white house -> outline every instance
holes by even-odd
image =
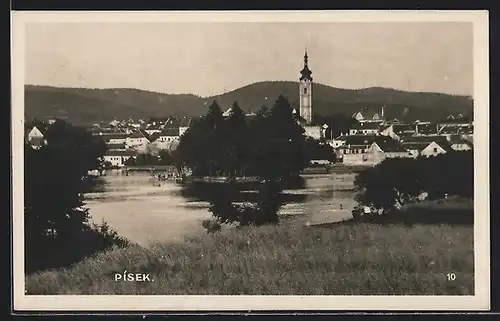
[[[26,134],[26,139],[32,148],[37,149],[41,148],[42,146],[47,144],[47,142],[42,132],[35,126],[28,132],[27,136]]]
[[[307,126],[303,126],[305,133],[304,131],[304,135],[318,140],[322,138],[323,136],[322,131],[323,133],[323,130],[321,126],[309,126],[305,125]]]
[[[379,123],[375,122],[359,122],[353,126],[349,131],[349,135],[379,135],[380,131],[380,127]]]
[[[31,141],[33,139],[43,139],[44,137],[44,136],[40,130],[35,126],[29,131],[28,136],[28,141]]]
[[[382,161],[387,158],[412,158],[415,156],[409,151],[399,142],[390,138],[388,139],[381,139],[373,142],[371,146],[368,148],[367,153],[374,163],[378,163]]]
[[[446,137],[437,135],[435,136],[421,136],[405,137],[401,142],[402,144],[407,150],[411,151],[414,156],[435,156],[440,154],[449,152],[454,150],[451,147],[451,146]]]
[[[429,157],[436,156],[440,154],[444,154],[448,152],[453,150],[450,145],[442,141],[438,143],[434,141],[433,140],[428,146],[423,149],[420,153],[421,156]]]
[[[192,122],[192,118],[190,117],[185,117],[181,119],[179,126],[179,136],[182,136],[188,129],[191,126]]]
[[[149,139],[139,130],[138,130],[126,138],[126,145],[132,148],[140,148],[148,144],[149,143]]]
[[[177,129],[173,128],[164,128],[158,135],[158,137],[156,141],[163,142],[168,142],[179,139],[179,132]]]
[[[131,151],[113,150],[111,151],[107,151],[104,156],[104,161],[114,167],[122,167],[124,166],[126,161],[130,158],[135,157],[135,153]]]
[[[328,140],[327,143],[328,144],[333,148],[336,149],[344,145],[345,141],[340,139],[334,138],[336,139],[330,140]]]
[[[381,106],[381,108],[380,113],[375,112],[366,108],[362,111],[357,112],[352,115],[352,117],[362,123],[365,122],[371,122],[380,123],[384,121],[385,119],[384,110],[384,106]]]
[[[376,164],[369,157],[367,153],[368,149],[378,136],[360,135],[346,135],[344,136],[340,136],[335,139],[338,141],[342,141],[344,142],[341,146],[336,149],[337,156],[341,159],[344,164],[353,165],[371,165]]]

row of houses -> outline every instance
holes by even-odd
[[[439,126],[437,124],[425,123],[405,124],[359,123],[347,133],[326,142],[333,147],[339,161],[348,165],[375,165],[387,158],[414,158],[420,156],[429,157],[453,151],[471,150],[473,146],[473,129],[472,124]]]
[[[95,134],[101,136],[106,143],[108,147],[104,160],[110,163],[114,166],[122,167],[129,157],[134,157],[139,153],[148,153],[154,155],[158,155],[161,150],[167,150],[172,151],[176,149],[182,137],[195,120],[195,118],[189,117],[170,117],[164,121],[155,121],[148,123],[143,123],[134,130],[127,127],[127,123],[114,123],[104,126],[105,130],[96,130]],[[232,112],[232,107],[223,112],[223,117],[229,117]],[[244,116],[247,121],[251,120],[255,115],[254,113],[249,113]]]

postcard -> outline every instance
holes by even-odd
[[[12,11],[12,212],[14,310],[19,311],[319,311],[424,311],[488,310],[490,305],[489,158],[489,40],[487,11],[317,11],[63,12]]]

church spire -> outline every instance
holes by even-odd
[[[312,81],[312,77],[311,76],[312,72],[309,70],[308,65],[308,60],[307,47],[305,48],[304,61],[304,66],[300,73],[301,73],[301,77],[299,78],[301,81],[304,80],[308,80]]]

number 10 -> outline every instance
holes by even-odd
[[[447,273],[447,280],[449,281],[453,281],[457,278],[456,277],[455,273]]]

